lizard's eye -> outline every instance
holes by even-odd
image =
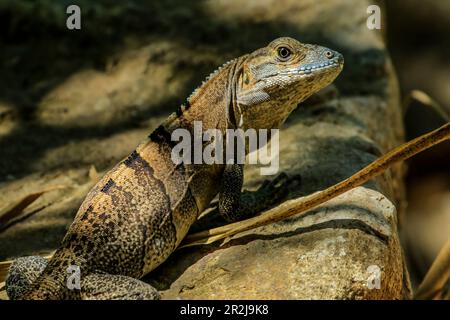
[[[285,61],[290,58],[290,57],[292,53],[290,49],[286,47],[279,47],[277,51],[279,58],[283,61]]]

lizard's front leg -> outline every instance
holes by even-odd
[[[219,195],[219,213],[228,221],[236,221],[251,217],[273,205],[281,201],[287,194],[289,185],[300,180],[300,176],[290,178],[284,173],[279,174],[276,178],[271,181],[267,180],[255,191],[241,191],[243,183],[243,164],[227,164],[223,173]]]

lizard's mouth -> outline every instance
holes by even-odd
[[[286,70],[283,74],[288,75],[307,75],[315,73],[318,71],[322,71],[328,69],[341,69],[343,68],[344,60],[343,56],[339,54],[339,55],[327,61],[323,61],[319,63],[304,64],[298,68]]]

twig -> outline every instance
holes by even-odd
[[[414,299],[434,299],[438,298],[445,284],[450,277],[450,237],[449,237],[428,271],[418,288],[415,295]]]
[[[220,227],[189,235],[184,239],[179,248],[204,244],[208,244],[254,228],[269,224],[306,211],[339,195],[366,182],[371,179],[381,174],[395,163],[406,160],[414,155],[450,138],[450,121],[448,123],[433,131],[401,145],[390,151],[350,177],[324,190],[300,199],[296,199],[287,201],[278,207],[267,211],[261,215],[245,220]]]

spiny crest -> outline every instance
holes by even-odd
[[[235,61],[240,58],[236,58],[229,61],[228,61],[221,66],[219,67],[211,73],[202,81],[201,85],[196,88],[187,99],[188,102],[196,95],[201,87],[211,79],[217,75],[226,67],[235,62]]]
[[[197,94],[204,84],[217,75],[226,67],[232,64],[238,60],[240,58],[235,58],[225,63],[207,76],[204,81],[202,81],[201,85],[196,88],[187,99],[184,104],[183,104],[177,108],[175,112],[172,113],[166,121],[165,124],[170,124],[174,121],[180,117],[181,117],[185,110],[189,109],[191,107],[190,102],[191,99]]]

